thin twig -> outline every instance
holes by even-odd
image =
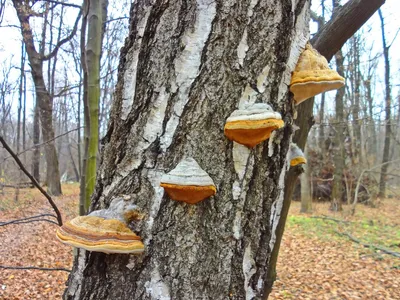
[[[352,215],[356,214],[355,213],[355,209],[358,199],[358,190],[360,186],[361,182],[361,180],[363,177],[364,173],[373,171],[375,169],[382,166],[400,161],[400,159],[396,159],[396,160],[389,161],[381,164],[376,165],[369,169],[364,169],[361,173],[357,181],[356,187],[355,190],[354,200],[352,206]]]
[[[0,227],[12,224],[17,225],[21,224],[25,224],[30,223],[43,221],[48,222],[52,224],[58,225],[58,223],[54,221],[46,219],[32,219],[34,220],[20,221],[12,221],[4,223],[2,223],[1,222]]]
[[[346,232],[341,232],[334,230],[334,232],[341,236],[345,236],[347,237],[354,242],[355,242],[367,248],[370,248],[379,250],[387,254],[400,258],[400,253],[393,251],[390,250],[377,245],[369,244],[367,244],[354,237],[348,233]]]
[[[33,216],[25,218],[12,220],[10,221],[6,221],[0,222],[0,226],[4,226],[12,224],[20,224],[29,223],[37,221],[46,221],[57,225],[59,224],[54,221],[46,219],[43,219],[43,217],[52,217],[57,219],[57,217],[55,215],[51,214],[41,214],[39,215]]]
[[[34,270],[51,271],[60,271],[71,272],[71,270],[70,269],[62,268],[48,268],[42,267],[28,266],[24,267],[12,266],[4,266],[0,265],[0,269],[7,269],[24,270]]]
[[[10,154],[14,159],[20,168],[25,174],[40,191],[47,199],[50,204],[55,212],[57,216],[57,219],[59,226],[62,226],[62,219],[61,214],[58,208],[51,197],[40,185],[36,180],[26,169],[18,157],[12,150],[5,141],[1,135],[0,137],[0,141],[3,146]]]
[[[342,223],[347,224],[352,223],[349,221],[341,220],[326,216],[311,216],[311,218],[326,220],[330,220],[338,223]]]
[[[40,147],[49,143],[57,139],[70,133],[74,131],[80,130],[80,129],[84,128],[84,126],[80,126],[82,127],[75,128],[65,132],[53,138],[43,142],[39,144],[36,144],[31,147],[26,149],[23,151],[16,154],[18,156],[19,156],[24,153],[29,151],[37,147]],[[7,159],[12,157],[12,154],[11,156],[6,157],[2,160],[4,161],[7,160]]]

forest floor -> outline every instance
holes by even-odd
[[[297,201],[292,203],[278,261],[278,278],[269,299],[400,299],[400,258],[389,255],[375,248],[367,248],[350,240],[346,233],[364,243],[378,246],[396,252],[400,252],[400,199],[392,198],[378,202],[377,209],[358,205],[355,216],[351,216],[348,207],[344,205],[344,211],[340,213],[329,212],[329,203],[313,203],[313,214],[299,214],[300,205]],[[47,222],[34,222],[25,224],[0,226],[0,266],[29,266],[70,269],[72,264],[72,249],[58,242],[54,237],[55,230],[57,226]],[[49,271],[0,269],[0,299],[60,299],[65,287],[68,271]],[[14,189],[5,189],[4,195],[0,195],[0,222],[39,214],[53,213],[44,198],[36,189],[21,189],[18,202],[14,201]],[[77,215],[79,188],[77,184],[62,185],[64,195],[55,199],[66,221]]]

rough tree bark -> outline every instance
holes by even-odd
[[[108,207],[112,200],[122,196],[138,206],[146,216],[143,222],[130,225],[144,240],[146,251],[142,256],[109,255],[81,250],[76,258],[64,297],[70,299],[251,299],[262,297],[270,256],[275,240],[275,231],[282,207],[284,178],[288,167],[286,156],[292,133],[293,102],[289,97],[288,85],[298,57],[308,38],[309,2],[288,0],[228,1],[191,0],[187,1],[139,1],[132,5],[130,34],[121,53],[118,84],[111,112],[109,128],[104,143],[95,191],[92,197],[92,210]],[[286,127],[252,150],[227,140],[223,133],[224,121],[235,109],[253,101],[269,103],[282,114]],[[161,176],[172,169],[185,156],[192,156],[215,181],[218,193],[196,206],[171,201],[159,186]]]

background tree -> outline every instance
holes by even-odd
[[[49,8],[48,3],[44,5],[42,13],[44,16],[44,20],[42,34],[42,38],[39,51],[36,50],[34,36],[30,21],[31,17],[37,15],[30,3],[22,0],[13,0],[13,4],[19,20],[21,28],[21,32],[27,53],[29,62],[32,72],[32,78],[35,86],[36,98],[39,109],[39,114],[41,122],[43,139],[50,142],[45,144],[46,161],[47,165],[46,180],[48,186],[48,190],[51,194],[56,196],[61,194],[61,190],[60,177],[57,154],[54,142],[55,135],[53,125],[53,98],[51,93],[45,83],[43,64],[56,56],[60,47],[71,39],[77,30],[77,25],[81,15],[80,11],[75,23],[74,28],[68,37],[64,38],[57,43],[48,54],[45,54],[47,19]]]

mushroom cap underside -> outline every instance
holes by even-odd
[[[216,193],[216,189],[214,185],[203,186],[187,185],[183,185],[164,183],[161,182],[160,186],[163,187],[171,199],[178,201],[182,201],[190,204],[194,204],[199,202],[215,194]]]
[[[277,129],[282,128],[284,124],[283,120],[275,119],[268,119],[264,120],[248,120],[227,122],[225,125],[224,132],[228,139],[232,140],[236,142],[244,145],[251,148],[260,143],[268,139],[273,131]]]
[[[290,160],[290,166],[295,166],[301,164],[306,164],[307,162],[306,158],[302,156],[298,156],[300,157],[296,157]]]
[[[82,238],[84,237],[70,235],[60,228],[57,232],[56,236],[61,242],[69,245],[74,247],[81,248],[91,251],[101,252],[109,254],[114,253],[128,254],[130,253],[135,254],[139,254],[144,251],[144,247],[143,243],[139,240],[130,240],[126,241],[115,239],[102,239],[94,241],[95,240],[88,239]]]
[[[75,247],[82,248],[87,250],[108,253],[142,253],[144,250],[144,246],[139,237],[127,227],[128,226],[119,220],[111,219],[106,219],[94,216],[81,216],[65,223],[62,227],[58,228],[56,235],[59,240],[64,243]]]
[[[290,91],[294,94],[294,97],[296,104],[299,104],[305,100],[306,100],[321,93],[333,90],[338,89],[344,86],[344,81],[338,80],[330,80],[328,81],[312,81],[292,84],[290,87]]]

